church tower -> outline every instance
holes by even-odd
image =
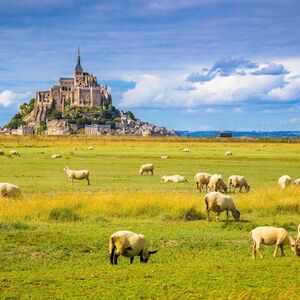
[[[83,71],[82,66],[81,68],[80,55],[80,50],[78,46],[77,62],[75,69],[75,76],[78,75],[82,75]]]

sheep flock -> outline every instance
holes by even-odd
[[[220,222],[220,214],[226,211],[226,220],[229,221],[229,212],[237,223],[241,218],[241,214],[234,202],[233,197],[237,189],[240,193],[250,193],[250,186],[244,175],[231,175],[226,181],[220,173],[209,173],[202,170],[194,175],[194,183],[199,194],[205,192],[204,197],[200,196],[200,200],[205,208],[207,216],[207,222],[211,221],[210,212],[217,213],[216,220]],[[109,239],[109,255],[111,264],[117,265],[119,256],[128,257],[133,264],[134,257],[138,256],[142,264],[149,260],[150,255],[155,254],[157,250],[153,251],[149,250],[149,245],[144,235],[125,230],[120,230],[112,234]],[[271,226],[260,226],[253,229],[250,233],[250,237],[253,241],[252,257],[262,256],[260,249],[262,245],[275,245],[273,256],[276,257],[279,248],[281,255],[284,255],[284,245],[290,246],[291,250],[294,255],[300,256],[300,223],[298,229],[298,234],[295,240],[285,229]],[[21,188],[13,183],[5,183],[0,183],[0,197],[3,199],[21,199]],[[73,170],[66,165],[63,169],[72,183],[76,180],[86,180],[87,184],[90,185],[90,172],[86,169]],[[182,183],[188,184],[187,177],[179,174],[174,170],[175,175],[166,174],[160,177],[161,182],[173,184]],[[281,190],[286,190],[290,185],[300,186],[300,178],[293,179],[288,175],[282,175],[278,180],[278,185]],[[155,164],[149,163],[142,164],[138,170],[139,176],[148,175],[152,175],[145,180],[151,177],[155,178],[154,174]],[[16,150],[12,150],[6,155],[12,157],[21,157],[20,153]],[[61,154],[53,154],[50,158],[55,159],[63,158]],[[224,154],[227,157],[233,156],[232,151],[228,151]],[[166,159],[170,159],[169,155],[163,155],[159,158]],[[94,146],[90,146],[85,149],[89,151],[94,150]],[[190,152],[190,148],[183,148],[182,152]],[[0,149],[0,156],[5,156],[5,152]],[[73,150],[79,150],[75,146]],[[159,169],[161,173],[164,170]]]

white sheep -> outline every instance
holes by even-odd
[[[10,152],[10,156],[20,156],[20,153],[16,150],[11,150]]]
[[[242,191],[243,186],[248,193],[250,189],[250,184],[249,186],[244,176],[234,175],[233,175],[228,178],[228,184],[229,192],[231,192],[235,193],[235,189],[238,188],[241,193]]]
[[[210,179],[212,175],[204,172],[200,172],[196,174],[195,177],[196,188],[201,192],[205,185],[206,191],[207,193],[208,191],[208,186]]]
[[[21,193],[20,188],[16,185],[9,183],[0,183],[0,194],[2,197],[9,198],[13,198],[20,197]]]
[[[230,197],[219,192],[209,192],[205,197],[206,210],[207,214],[207,221],[211,221],[210,215],[210,211],[216,212],[217,214],[216,220],[219,221],[219,216],[221,212],[226,211],[227,217],[227,222],[229,218],[228,213],[230,210],[236,222],[240,220],[240,213],[237,209],[231,197]]]
[[[4,156],[4,151],[2,150],[0,150],[0,156]]]
[[[278,180],[278,184],[279,186],[282,190],[286,188],[292,184],[292,179],[291,177],[287,175],[285,175],[281,176]]]
[[[153,175],[154,169],[154,165],[150,163],[146,164],[145,164],[140,167],[139,174],[142,175],[145,173],[147,173],[148,176],[148,172],[151,172],[151,175]]]
[[[133,263],[134,257],[139,255],[141,263],[147,263],[148,260],[151,254],[156,254],[157,250],[151,252],[148,248],[148,244],[146,240],[144,235],[135,233],[130,231],[117,231],[110,236],[109,243],[110,263],[117,265],[117,261],[119,256],[121,255],[125,257],[130,257],[130,263]]]
[[[90,146],[86,149],[89,150],[93,150],[94,149],[93,146]]]
[[[170,157],[168,155],[165,155],[161,156],[161,159],[168,159]]]
[[[226,156],[233,156],[233,155],[232,151],[228,151],[223,155]]]
[[[190,151],[189,148],[185,148],[181,151],[185,152],[189,152]]]
[[[89,176],[89,171],[87,170],[72,170],[67,166],[65,166],[63,170],[66,171],[67,174],[72,183],[73,183],[74,179],[81,180],[86,179],[88,184],[89,185],[90,185]]]
[[[294,185],[300,185],[300,178],[299,178],[294,181]]]
[[[227,191],[227,187],[223,179],[222,175],[218,174],[215,174],[211,175],[208,186],[208,190],[212,192],[217,191],[226,193]]]
[[[56,159],[61,158],[63,157],[59,154],[53,154],[51,157],[52,159]]]
[[[180,182],[188,182],[186,178],[184,176],[178,175],[165,176],[167,175],[161,177],[161,180],[166,183],[167,182],[179,183]]]
[[[77,147],[73,147],[73,150],[76,151],[77,149]]]
[[[251,231],[250,235],[254,242],[253,247],[252,257],[255,258],[257,253],[262,259],[263,255],[260,252],[260,248],[262,244],[267,245],[275,245],[275,250],[273,255],[275,258],[279,247],[280,248],[282,257],[284,254],[283,245],[290,245],[292,251],[294,255],[298,254],[296,250],[296,244],[295,240],[291,237],[285,229],[276,227],[268,226],[264,226],[262,227],[257,227]]]

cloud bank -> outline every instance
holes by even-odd
[[[173,76],[154,75],[144,74],[129,78],[136,83],[135,87],[125,92],[119,104],[125,108],[196,108],[202,105],[217,105],[247,103],[268,103],[284,101],[292,101],[299,100],[300,88],[300,75],[296,69],[288,68],[282,63],[273,62],[269,63],[259,63],[244,59],[225,59],[217,61],[211,68],[203,68],[198,72],[194,72]]]
[[[22,101],[27,102],[29,97],[33,95],[32,94],[31,92],[21,93],[16,93],[10,90],[5,90],[1,92],[0,93],[0,105],[6,107],[17,104],[21,103]]]

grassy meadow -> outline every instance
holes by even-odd
[[[104,137],[98,138],[76,137],[61,138],[47,137],[10,137],[0,136],[0,149],[7,154],[13,148],[21,153],[20,157],[0,156],[1,182],[10,182],[21,186],[23,197],[19,200],[0,199],[0,299],[116,299],[201,299],[214,298],[237,299],[300,299],[300,257],[293,257],[289,248],[285,247],[285,257],[272,258],[273,247],[263,247],[264,258],[252,260],[249,233],[255,226],[270,225],[285,227],[295,238],[297,226],[300,222],[300,187],[291,187],[284,191],[278,189],[277,178],[288,173],[293,179],[300,178],[300,143],[293,143],[205,141],[200,139],[166,138],[124,138]],[[194,174],[201,171],[222,174],[225,179],[234,174],[244,175],[251,186],[251,192],[231,195],[241,213],[241,222],[225,221],[225,213],[221,214],[221,222],[216,222],[212,212],[213,222],[205,222],[204,195],[195,190]],[[137,257],[131,266],[128,259],[120,257],[118,266],[110,266],[108,248],[108,237],[116,230],[130,230],[145,234],[151,245],[151,249],[158,249],[158,253],[152,256],[147,264],[140,264]],[[63,170],[64,165],[74,169],[89,169],[91,185],[87,186],[86,181],[70,182]],[[160,176],[180,174],[188,178],[188,183],[161,183]],[[139,176],[139,165],[152,162],[155,166],[154,176]],[[229,150],[234,153],[234,157],[224,157],[224,153]],[[62,159],[51,159],[51,154],[62,154]],[[183,153],[182,148],[190,148],[190,153]],[[94,151],[85,150],[90,145],[94,145]],[[161,155],[169,155],[170,159],[161,159]]]

